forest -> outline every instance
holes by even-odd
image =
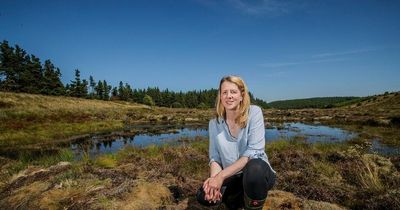
[[[59,96],[67,96],[90,99],[109,100],[118,100],[127,101],[154,106],[177,108],[196,108],[205,109],[214,107],[216,98],[218,93],[217,89],[200,90],[196,90],[185,92],[180,91],[178,92],[168,90],[170,89],[161,90],[157,87],[139,88],[132,88],[132,85],[120,81],[118,86],[114,87],[105,80],[100,80],[96,81],[92,75],[87,79],[82,79],[80,70],[75,68],[75,79],[64,85],[61,79],[61,70],[57,67],[48,59],[42,63],[38,57],[32,54],[28,54],[24,49],[17,45],[13,47],[9,45],[8,41],[4,40],[0,45],[0,91],[28,93]],[[258,105],[267,109],[267,104],[264,100],[256,98],[251,92],[250,95],[252,104]]]

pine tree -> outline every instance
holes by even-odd
[[[103,85],[104,91],[102,99],[105,100],[109,100],[110,96],[110,92],[112,87],[111,86],[107,84],[106,80],[103,80]]]
[[[102,99],[104,95],[104,86],[102,81],[100,80],[99,80],[97,85],[95,89],[96,89],[96,98],[98,99]]]
[[[59,68],[55,68],[53,64],[52,64],[50,60],[46,60],[43,67],[43,77],[40,91],[42,94],[53,95],[64,95],[65,93],[65,89],[62,83],[60,78],[61,76],[61,72]]]

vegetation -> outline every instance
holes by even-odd
[[[17,92],[62,96],[69,96],[81,98],[107,100],[120,100],[152,105],[154,101],[154,106],[176,108],[201,108],[201,109],[214,107],[215,100],[217,96],[217,89],[182,92],[176,92],[168,90],[161,90],[157,87],[150,87],[146,89],[133,88],[127,83],[120,82],[118,87],[113,87],[105,80],[99,80],[96,82],[93,76],[89,76],[89,80],[81,79],[79,68],[75,70],[75,79],[68,84],[64,85],[61,81],[61,70],[55,66],[50,60],[46,60],[43,65],[37,57],[33,55],[29,55],[16,44],[15,48],[10,46],[7,41],[3,41],[0,45],[0,91]],[[252,103],[267,109],[267,103],[260,99],[256,98],[251,94]]]
[[[316,97],[318,98],[298,99],[288,100],[276,101],[268,103],[267,105],[272,108],[283,109],[293,109],[314,108],[331,108],[345,105],[345,103],[349,103],[351,104],[355,102],[355,100],[360,100],[360,97]]]
[[[205,123],[212,115],[212,110],[171,109],[155,107],[151,108],[145,105],[128,102],[118,101],[112,101],[90,100],[71,97],[57,96],[59,97],[32,94],[18,93],[0,92],[0,137],[0,151],[18,150],[22,147],[42,147],[47,145],[51,147],[60,142],[67,141],[98,133],[121,131],[129,125],[137,123],[168,123],[181,124],[197,122]]]
[[[15,159],[13,164],[2,164],[1,168],[3,180],[0,190],[0,207],[39,208],[84,208],[88,209],[131,208],[147,209],[168,208],[173,209],[200,208],[194,197],[203,180],[208,176],[208,141],[201,136],[194,141],[186,143],[180,146],[152,146],[144,148],[127,147],[114,155],[106,155],[98,157],[94,160],[86,159],[69,163],[62,163],[46,168],[46,164],[40,161],[33,161],[24,167],[20,167],[20,172],[16,175],[13,166],[19,164]],[[300,199],[313,200],[334,203],[353,209],[398,209],[400,205],[400,175],[399,170],[390,159],[373,154],[368,154],[368,145],[336,144],[309,144],[297,139],[289,142],[284,140],[274,142],[267,145],[267,151],[271,164],[277,172],[277,181],[270,195],[279,194],[283,196],[280,190],[291,192],[298,197],[296,203]]]

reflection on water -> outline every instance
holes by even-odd
[[[377,153],[377,154],[392,155],[400,155],[400,147],[393,147],[382,144],[379,141],[379,139],[374,139],[372,142],[372,146],[370,150],[370,152]]]
[[[208,136],[208,132],[206,129],[196,128],[182,128],[184,129],[172,130],[168,131],[170,132],[159,134],[140,134],[128,137],[120,137],[113,139],[109,140],[105,140],[100,137],[94,137],[88,141],[83,142],[70,145],[72,149],[79,158],[82,156],[83,151],[86,151],[90,157],[96,156],[100,154],[109,153],[114,153],[124,147],[128,145],[140,147],[145,147],[151,145],[178,144],[181,143],[177,140],[187,137],[185,138],[193,139],[197,136]]]
[[[334,143],[349,140],[357,136],[357,134],[352,132],[346,131],[342,129],[319,125],[311,125],[300,123],[284,123],[281,125],[274,125],[270,128],[266,129],[265,137],[267,142],[283,139],[288,139],[286,140],[292,139],[299,136],[303,137],[306,141],[311,143],[322,142],[330,142]]]
[[[128,145],[140,147],[145,147],[149,145],[180,144],[182,138],[190,139],[194,139],[198,136],[208,138],[208,131],[204,128],[181,128],[167,131],[161,134],[137,134],[133,136],[116,138],[107,140],[100,136],[92,138],[80,143],[72,144],[71,148],[75,151],[77,158],[81,157],[84,150],[91,157],[106,153],[113,153]],[[272,125],[272,127],[266,129],[265,136],[267,143],[273,141],[284,139],[288,140],[300,137],[306,141],[311,143],[322,142],[331,142],[333,143],[347,141],[357,136],[356,133],[347,131],[342,129],[319,125],[311,125],[300,123],[284,123],[282,124]],[[382,145],[377,141],[374,141],[372,147],[372,151],[384,154],[392,154],[397,151],[389,147]]]

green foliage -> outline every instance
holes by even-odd
[[[117,161],[115,155],[111,154],[108,154],[104,155],[97,157],[95,161],[93,162],[97,165],[104,168],[115,168],[117,165]]]
[[[293,109],[312,108],[331,108],[339,106],[343,106],[344,103],[351,101],[354,103],[353,101],[359,99],[359,97],[319,97],[315,98],[301,99],[288,100],[276,101],[268,103],[268,107],[269,106],[273,108],[284,109]]]
[[[203,102],[202,102],[196,107],[199,109],[205,109],[210,108]]]
[[[143,103],[150,106],[154,106],[155,104],[151,96],[147,95],[145,95],[143,99]]]
[[[17,44],[14,48],[9,46],[8,41],[3,41],[0,45],[0,90],[16,92],[21,92],[50,95],[63,95],[81,98],[108,100],[117,100],[130,101],[147,104],[153,106],[181,108],[196,108],[205,109],[214,107],[215,102],[218,92],[216,89],[182,92],[174,92],[167,89],[162,91],[157,87],[149,87],[146,89],[134,89],[127,83],[120,82],[118,87],[109,86],[106,80],[99,80],[97,83],[91,75],[88,80],[81,78],[81,73],[79,69],[75,69],[75,79],[68,84],[64,85],[61,81],[61,70],[53,65],[50,60],[46,60],[42,67],[39,59],[33,55],[29,55],[21,48]],[[266,102],[260,99],[256,98],[250,93],[251,103],[264,108],[268,107]],[[152,100],[148,100],[150,96]]]

